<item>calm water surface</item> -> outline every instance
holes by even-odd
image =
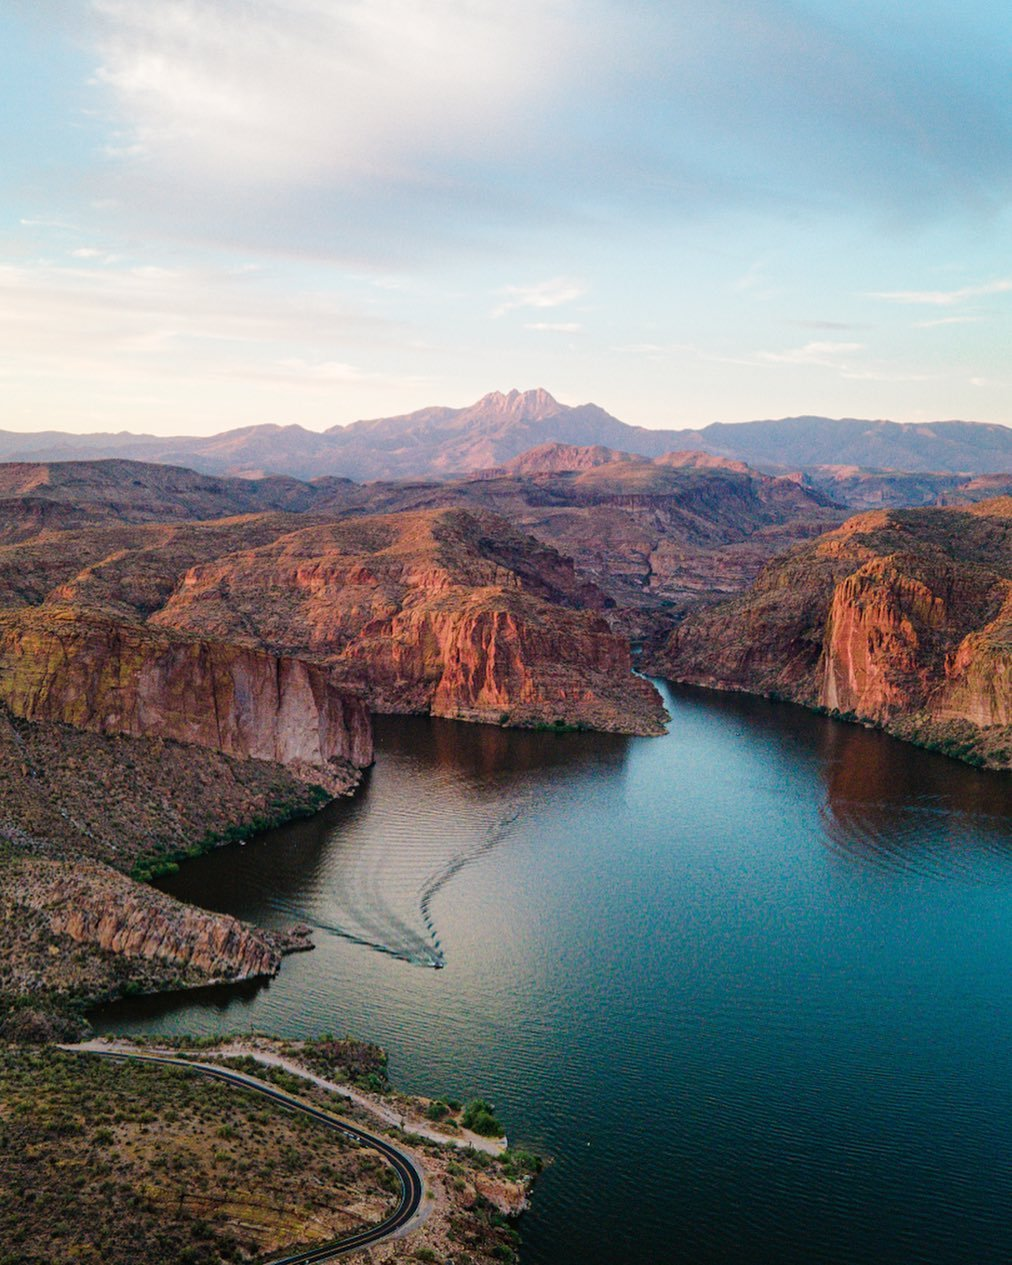
[[[98,1021],[105,1030],[210,1032],[251,1027],[292,1036],[345,1030],[389,1047],[393,1079],[411,1091],[493,1097],[516,1140],[555,1157],[522,1224],[524,1265],[695,1263],[957,1263],[1012,1261],[1012,832],[1008,781],[785,705],[689,690],[669,691],[670,734],[662,740],[522,733],[422,719],[379,718],[377,762],[361,795],[308,821],[188,864],[165,887],[190,901],[271,925],[302,919],[317,926],[317,951],[291,958],[271,985],[140,1001],[106,1011]]]

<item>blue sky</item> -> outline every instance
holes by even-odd
[[[631,423],[684,426],[806,413],[918,420],[957,417],[1012,423],[1012,90],[1012,12],[1006,4],[790,0],[513,0],[35,0],[9,0],[0,14],[0,162],[0,428],[203,433],[267,420],[318,427],[440,403],[464,405],[489,390],[543,385],[568,404],[593,400]]]

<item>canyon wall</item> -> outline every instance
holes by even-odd
[[[260,548],[233,554],[190,569],[148,625],[264,647],[280,654],[296,646],[379,712],[424,712],[462,719],[515,724],[566,724],[629,733],[662,733],[665,713],[654,687],[633,674],[628,641],[612,633],[601,613],[606,603],[598,589],[577,577],[572,563],[553,549],[517,533],[498,515],[451,508],[348,520],[305,528]]]
[[[365,767],[372,761],[371,724],[364,702],[337,689],[325,668],[290,657],[281,657],[244,647],[179,636],[105,618],[98,614],[49,607],[4,616],[0,621],[0,699],[14,715],[31,720],[58,721],[91,731],[176,740],[234,755],[273,761],[319,783],[347,789],[347,766]]]
[[[310,947],[308,943],[241,923],[233,917],[192,908],[99,863],[77,860],[72,862],[30,857],[0,858],[0,1021],[14,999],[32,997],[41,1011],[86,999],[96,1001],[131,993],[266,978],[277,974],[283,952],[290,947]]]
[[[277,974],[282,955],[266,933],[228,916],[210,913],[179,902],[149,887],[133,884],[115,872],[92,864],[69,865],[57,862],[37,861],[25,864],[20,903],[44,916],[52,935],[107,952],[173,965],[186,977],[197,977],[203,982],[249,979]]]
[[[963,511],[940,509],[870,512],[769,566],[746,595],[685,620],[652,659],[653,668],[672,678],[704,685],[774,695],[881,725],[897,734],[996,767],[1012,767],[1012,499],[1000,498]]]

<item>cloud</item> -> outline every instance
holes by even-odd
[[[525,324],[524,328],[533,331],[568,333],[574,333],[581,332],[584,328],[581,323],[571,322],[532,322]]]
[[[1001,278],[980,284],[947,291],[893,291],[872,293],[870,297],[896,303],[939,306],[957,305],[968,300],[1003,293],[1012,292],[1012,278]]]
[[[780,352],[758,352],[757,357],[761,362],[797,365],[807,365],[841,369],[841,362],[865,349],[863,344],[850,342],[813,341],[800,347]]]
[[[798,327],[829,332],[832,331],[843,332],[868,328],[865,324],[831,320],[809,319],[792,319],[787,323]]]
[[[106,117],[106,157],[97,192],[129,218],[190,239],[332,255],[376,265],[411,263],[433,251],[495,250],[533,227],[635,233],[638,222],[740,207],[836,214],[854,208],[919,220],[955,207],[983,216],[1002,205],[1010,190],[1012,127],[992,38],[970,37],[954,15],[872,22],[782,0],[640,0],[512,0],[248,0],[93,0],[76,11],[94,55],[93,111]],[[764,294],[760,264],[738,281],[743,290]],[[961,56],[939,54],[951,43],[949,26],[959,32]]]
[[[849,381],[888,382],[894,383],[909,382],[923,382],[933,380],[936,375],[908,371],[875,362],[863,363],[856,360],[866,349],[864,344],[849,342],[816,342],[782,352],[759,352],[756,356],[756,363],[812,367],[832,370],[842,379]]]
[[[526,308],[547,309],[558,307],[579,299],[587,293],[587,287],[581,282],[563,277],[558,277],[546,281],[525,285],[507,285],[498,292],[504,296],[504,300],[490,313],[494,317],[500,317],[513,310]]]
[[[426,159],[435,153],[478,156],[489,144],[504,140],[503,128],[535,116],[556,75],[560,36],[575,24],[576,4],[562,0],[550,5],[518,0],[505,9],[493,0],[426,0],[283,0],[93,0],[99,63],[94,79],[108,94],[122,128],[112,143],[126,157],[144,156],[186,174],[264,186],[279,182],[314,186],[333,178],[422,177]]]
[[[213,268],[165,268],[154,266],[99,266],[90,261],[79,265],[0,265],[0,358],[23,372],[70,377],[76,372],[110,379],[131,374],[171,375],[183,371],[197,378],[219,366],[241,362],[251,374],[271,359],[289,378],[307,381],[347,381],[357,370],[328,354],[336,346],[379,344],[390,339],[396,326],[340,302],[335,296],[291,292],[281,297],[254,275]],[[298,347],[302,355],[286,357],[279,349]],[[307,349],[325,353],[314,360],[305,354]]]
[[[964,324],[977,323],[983,318],[977,316],[964,315],[945,317],[915,322],[914,328],[926,329]]]

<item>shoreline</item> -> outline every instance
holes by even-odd
[[[385,1051],[350,1040],[291,1043],[264,1036],[242,1037],[229,1035],[217,1042],[180,1040],[166,1045],[154,1039],[103,1037],[80,1042],[55,1044],[52,1048],[81,1057],[96,1056],[113,1064],[187,1068],[290,1102],[310,1114],[326,1113],[331,1127],[359,1137],[390,1163],[391,1154],[402,1185],[401,1205],[380,1224],[359,1231],[375,1262],[396,1262],[404,1259],[398,1246],[410,1234],[419,1259],[450,1259],[465,1236],[475,1265],[507,1259],[519,1240],[511,1225],[529,1206],[532,1188],[543,1162],[523,1151],[510,1151],[506,1137],[488,1138],[456,1126],[438,1128],[425,1114],[433,1101],[393,1090],[367,1090],[349,1079],[354,1069],[374,1064],[385,1069]],[[322,1261],[360,1246],[334,1240],[332,1255],[325,1244],[311,1246],[305,1257]],[[310,1061],[328,1049],[341,1051],[330,1075],[324,1075]],[[303,1260],[301,1252],[283,1259]]]

